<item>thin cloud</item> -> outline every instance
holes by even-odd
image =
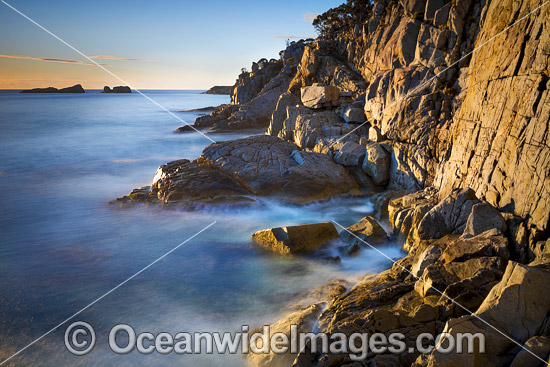
[[[318,13],[314,13],[308,12],[304,15],[303,20],[306,22],[310,22],[310,23],[314,21],[320,14]]]
[[[152,62],[153,60],[144,59],[130,58],[120,57],[116,56],[104,55],[97,55],[93,56],[88,56],[92,59],[101,59],[112,60],[127,61],[146,62]]]
[[[275,35],[277,36],[273,36],[273,38],[278,39],[289,39],[293,40],[296,39],[300,39],[304,37],[301,37],[293,35]]]
[[[77,65],[81,65],[96,66],[96,64],[90,62],[86,62],[74,60],[65,59],[51,58],[40,58],[27,56],[13,55],[8,55],[0,54],[0,58],[19,59],[31,60],[36,61],[50,62],[65,63]],[[107,65],[105,64],[99,64],[102,65]]]

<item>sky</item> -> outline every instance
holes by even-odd
[[[315,37],[316,33],[311,23],[314,16],[338,5],[344,0],[213,1],[161,0],[157,1],[125,0],[68,1],[64,0],[4,0],[9,4],[134,87],[140,89],[207,89],[215,85],[232,85],[243,67],[250,69],[251,63],[262,58],[278,58],[279,51],[285,48],[285,40]],[[81,83],[85,89],[99,89],[106,85],[121,85],[121,82],[5,5],[0,1],[0,89],[16,89],[52,86],[59,88]]]

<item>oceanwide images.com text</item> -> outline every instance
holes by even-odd
[[[117,354],[128,354],[135,350],[142,354],[150,354],[154,352],[161,354],[256,354],[282,354],[289,353],[296,354],[307,349],[314,353],[348,354],[353,361],[363,360],[371,353],[377,354],[388,353],[398,354],[405,353],[430,353],[435,350],[441,354],[460,353],[485,353],[485,336],[481,333],[460,333],[454,334],[444,333],[437,335],[425,333],[419,335],[412,345],[403,333],[392,333],[388,335],[380,333],[353,333],[349,335],[341,333],[300,333],[297,325],[290,325],[288,333],[278,332],[272,333],[269,326],[251,330],[248,325],[243,325],[240,332],[197,332],[193,333],[183,332],[172,333],[168,332],[137,332],[132,326],[125,324],[118,324],[110,329],[108,336],[108,344],[111,351]],[[65,331],[65,345],[72,354],[85,355],[92,351],[96,342],[96,335],[92,326],[80,320],[70,325]]]

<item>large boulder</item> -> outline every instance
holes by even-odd
[[[236,140],[214,143],[207,147],[203,152],[202,157],[224,170],[234,175],[263,196],[278,196],[285,200],[302,203],[325,199],[335,195],[352,194],[361,194],[356,182],[343,167],[333,162],[331,158],[323,154],[300,151],[296,145],[268,135],[261,135]]]
[[[494,228],[498,229],[501,233],[505,233],[507,225],[503,217],[500,212],[487,203],[479,203],[472,206],[472,211],[468,218],[463,235],[465,237],[473,237],[486,231]]]
[[[421,240],[428,239],[435,239],[440,238],[448,234],[462,234],[465,228],[468,219],[472,210],[473,206],[479,202],[475,195],[474,191],[470,189],[455,189],[444,199],[427,213],[420,222],[418,228],[418,236]]]
[[[263,230],[256,232],[252,235],[252,240],[266,248],[278,253],[285,255],[294,254],[315,249],[338,237],[338,234],[333,224],[329,222],[322,223],[306,224],[294,226],[279,227]]]
[[[220,169],[204,159],[198,159],[194,161],[184,159],[167,163],[158,168],[151,187],[147,187],[133,190],[129,195],[116,199],[113,203],[128,203],[135,202],[160,203],[170,205],[178,205],[188,208],[195,208],[205,204],[242,204],[254,202],[253,197],[258,194],[249,187],[229,173]]]
[[[332,107],[338,105],[339,97],[339,91],[338,87],[330,86],[323,86],[315,85],[301,88],[301,100],[303,105],[307,107],[313,108]]]
[[[337,164],[327,155],[302,151],[294,144],[283,141],[276,137],[264,135],[215,143],[207,147],[199,158],[194,161],[183,160],[175,161],[160,167],[153,181],[151,193],[163,203],[176,203],[195,206],[203,204],[231,202],[251,202],[258,196],[269,196],[293,203],[304,203],[326,199],[338,195],[362,195],[357,183],[342,166]],[[138,202],[141,196],[129,198]]]
[[[359,243],[359,246],[363,244],[362,240],[370,244],[376,244],[388,241],[388,237],[386,232],[380,224],[373,218],[369,216],[366,216],[356,223],[340,232],[339,237],[343,241],[349,243]]]

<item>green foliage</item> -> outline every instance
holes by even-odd
[[[242,67],[244,68],[241,68],[241,74],[248,74],[249,72],[247,68],[246,67]]]
[[[324,13],[319,15],[313,22],[313,24],[320,36],[329,36],[335,33],[343,31],[357,24],[361,23],[368,18],[372,10],[374,4],[373,0],[347,0],[347,2],[335,8],[330,9]]]

